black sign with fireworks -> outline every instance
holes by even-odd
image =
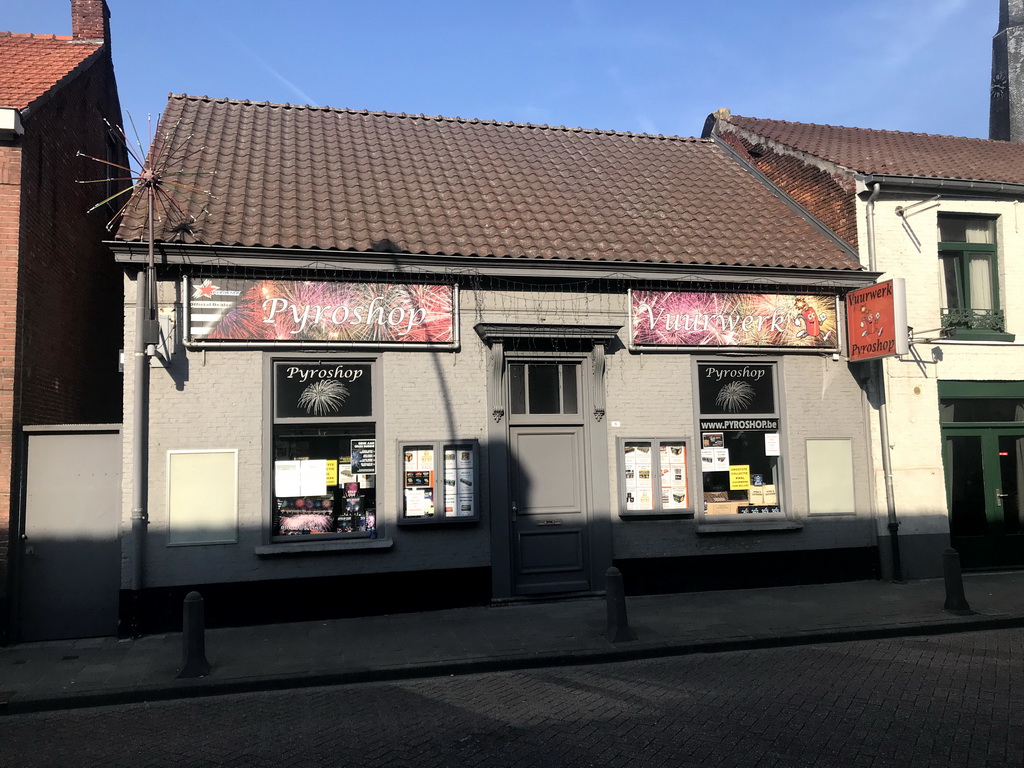
[[[773,365],[722,362],[698,365],[698,386],[701,414],[770,414],[775,412],[773,372]]]
[[[275,415],[277,419],[327,420],[339,418],[372,416],[371,364],[284,362],[275,362]]]

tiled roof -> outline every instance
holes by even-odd
[[[69,36],[42,36],[4,32],[0,32],[0,60],[2,67],[0,78],[0,107],[26,108],[102,47],[100,43],[78,41]]]
[[[731,116],[726,123],[788,147],[826,160],[853,172],[871,174],[971,180],[1024,184],[1024,144],[949,136],[800,123],[736,116]]]
[[[201,188],[184,207],[195,213],[201,200],[207,207],[189,234],[174,233],[171,220],[157,233],[158,239],[211,244],[509,258],[858,269],[857,261],[795,213],[711,141],[704,140],[439,117],[268,104],[172,95],[156,132],[164,149],[155,151],[158,170],[178,174],[168,180]],[[145,234],[144,205],[129,210],[117,237],[139,241]]]

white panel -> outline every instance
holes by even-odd
[[[852,440],[841,438],[839,439],[807,439],[806,445],[809,509],[811,514],[820,514],[855,513]]]
[[[237,450],[215,450],[211,451],[168,451],[168,508],[169,530],[168,543],[172,545],[237,543]]]

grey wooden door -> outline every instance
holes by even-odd
[[[590,574],[589,510],[586,442],[578,363],[562,360],[514,362],[509,367],[510,424],[509,429],[509,505],[511,532],[513,593],[519,595],[588,591],[591,587]]]
[[[18,640],[27,641],[113,635],[117,632],[120,567],[119,529],[121,494],[120,478],[121,442],[120,433],[57,433],[49,431],[28,434],[26,500],[19,580]]]
[[[515,592],[521,595],[561,592],[584,591],[590,588],[589,580],[587,528],[588,516],[583,449],[583,428],[567,426],[511,427],[512,467],[511,480]]]

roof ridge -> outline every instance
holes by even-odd
[[[398,113],[377,110],[342,108],[327,106],[321,106],[235,99],[170,93],[169,98],[174,99],[231,104],[246,106],[256,106],[330,112],[341,114],[370,116],[400,119],[415,119],[440,122],[497,126],[600,135],[702,143],[711,143],[710,139],[672,135],[628,132],[599,129],[516,122],[422,114]]]
[[[806,127],[831,128],[865,133],[884,134],[911,137],[946,138],[964,141],[990,142],[995,140],[973,137],[959,136],[947,134],[937,134],[920,132],[889,130],[891,129],[876,129],[853,126],[834,125],[825,123],[812,123],[737,115],[733,115],[725,122],[731,122],[736,118],[754,121]]]
[[[8,31],[0,31],[0,37],[28,39],[44,40],[75,41],[74,37],[70,35],[42,34],[32,33],[23,33]]]

